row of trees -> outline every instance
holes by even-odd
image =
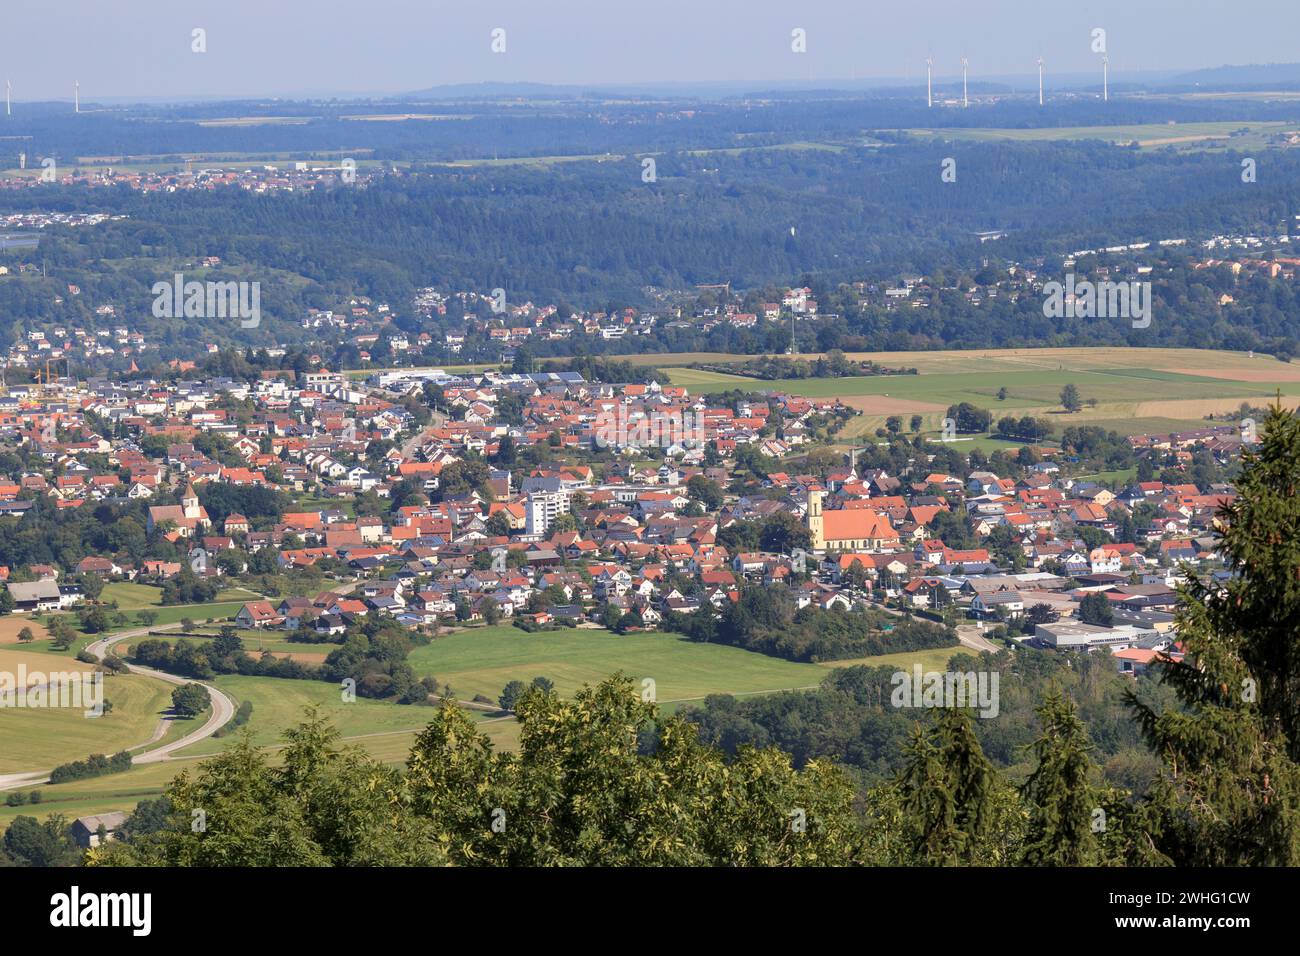
[[[704,621],[687,623],[687,635],[702,640],[713,640],[792,660],[814,662],[876,655],[894,652],[955,646],[959,642],[952,628],[914,619],[897,618],[874,611],[847,611],[837,606],[828,610],[811,605],[799,609],[794,593],[784,585],[769,587],[751,586],[742,588],[737,601],[727,603],[716,626]],[[701,612],[690,617],[711,619],[712,615]]]
[[[254,657],[245,650],[242,640],[233,627],[223,626],[213,638],[198,642],[181,638],[174,643],[158,638],[146,638],[134,646],[133,659],[136,663],[199,680],[207,680],[221,674],[235,674],[293,679],[321,680],[336,683],[349,680],[357,695],[369,698],[400,698],[407,702],[419,701],[419,683],[406,660],[413,647],[428,641],[427,636],[410,631],[391,619],[368,616],[347,628],[335,647],[320,665],[308,665],[267,653]]]

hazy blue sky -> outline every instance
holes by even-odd
[[[1112,71],[1185,69],[1226,64],[1298,61],[1300,0],[963,0],[472,0],[215,0],[4,0],[0,16],[0,72],[12,77],[16,99],[70,98],[73,79],[80,79],[84,97],[256,95],[409,91],[443,84],[499,80],[570,84],[718,81],[768,82],[883,77],[919,79],[927,53],[935,55],[938,73],[956,74],[962,53],[970,58],[972,76],[1033,72],[1033,58],[1041,52],[1051,74],[1093,70],[1090,31],[1106,28]],[[798,26],[807,31],[807,54],[792,54],[790,34]],[[207,53],[191,53],[191,31],[198,26],[207,30]],[[496,26],[506,29],[506,53],[492,54],[489,35]]]

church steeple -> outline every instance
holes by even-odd
[[[198,497],[193,487],[192,483],[188,483],[183,493],[181,501],[183,512],[186,518],[196,518],[200,517],[200,507]]]
[[[808,496],[807,517],[807,524],[811,540],[811,546],[814,551],[825,551],[826,544],[824,534],[823,504],[824,492],[818,488],[809,492]]]

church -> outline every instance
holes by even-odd
[[[809,493],[807,523],[813,551],[860,551],[892,548],[899,546],[899,536],[886,514],[866,509],[839,510],[823,511],[824,491],[816,490]]]
[[[201,505],[192,484],[187,484],[183,493],[180,505],[163,505],[150,507],[148,513],[148,531],[152,532],[156,526],[164,522],[172,522],[181,537],[192,538],[209,529],[211,522],[205,508]]]

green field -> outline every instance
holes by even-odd
[[[201,752],[195,747],[196,755],[164,762],[140,765],[123,773],[53,785],[46,784],[23,790],[27,793],[39,790],[42,798],[40,804],[9,807],[0,802],[0,832],[15,816],[24,815],[42,818],[55,813],[62,814],[70,820],[78,816],[116,811],[131,811],[140,801],[160,795],[172,778],[183,770],[195,771],[202,756],[210,756],[217,748]],[[415,730],[374,732],[370,735],[340,740],[335,746],[359,746],[376,759],[396,766],[405,763],[416,734],[433,716],[432,708],[404,708],[419,715],[420,722]],[[519,724],[512,718],[494,718],[488,715],[472,713],[479,726],[497,749],[514,749],[518,744]],[[285,711],[286,727],[300,718]],[[216,742],[227,746],[234,736],[220,739]],[[270,742],[276,749],[282,743],[278,738]],[[272,763],[276,762],[272,748]]]
[[[572,629],[530,634],[508,625],[470,629],[434,640],[430,645],[414,649],[408,660],[417,675],[433,675],[441,685],[450,685],[456,697],[467,700],[480,694],[495,701],[505,684],[516,679],[527,682],[539,676],[552,680],[560,694],[570,695],[586,684],[594,684],[620,670],[639,684],[644,677],[654,679],[658,701],[697,699],[711,693],[751,693],[817,685],[824,673],[816,665],[797,664],[722,645],[695,644],[679,636],[654,633],[616,635],[604,630]]]
[[[69,822],[79,816],[132,810],[140,801],[158,796],[170,780],[184,768],[195,766],[189,761],[140,765],[122,773],[52,785],[41,785],[22,792],[40,791],[42,799],[40,804],[13,807],[5,806],[0,800],[0,830],[4,830],[13,818],[20,815],[31,816],[42,819],[53,814],[62,814]]]
[[[1004,415],[1048,417],[1060,431],[1071,425],[1097,425],[1126,435],[1161,432],[1205,425],[1205,415],[1232,413],[1244,402],[1262,406],[1279,392],[1288,406],[1300,403],[1300,367],[1262,355],[1182,349],[1099,348],[996,350],[896,353],[849,353],[849,358],[874,360],[894,367],[916,367],[920,374],[769,380],[662,364],[672,381],[696,392],[735,388],[839,399],[862,412],[839,432],[841,442],[872,437],[890,415],[921,414],[925,431],[937,432],[948,407],[965,401],[991,411],[996,419]],[[1065,414],[1059,404],[1059,393],[1065,384],[1076,384],[1083,399],[1097,402],[1074,414]]]
[[[725,645],[696,643],[678,635],[648,632],[620,636],[601,629],[570,629],[530,634],[509,625],[470,629],[438,639],[413,651],[408,660],[418,676],[433,675],[441,685],[449,684],[455,696],[466,701],[479,693],[495,701],[505,684],[516,679],[527,682],[539,676],[552,680],[560,694],[569,695],[620,670],[640,687],[643,678],[653,679],[657,701],[662,705],[701,700],[709,694],[746,695],[817,686],[833,668],[846,666],[847,661],[822,664],[797,663]],[[872,664],[909,666],[913,660],[938,657],[945,661],[954,651],[944,648],[938,652],[912,652],[868,660]]]
[[[427,724],[431,713],[429,708],[358,698],[351,702],[343,702],[340,685],[319,681],[223,675],[210,682],[235,702],[236,706],[248,700],[254,705],[252,715],[245,725],[259,747],[280,744],[283,731],[302,721],[306,707],[316,706],[345,738],[399,731],[417,731]],[[225,749],[237,736],[233,735],[203,741],[185,750],[186,755],[206,754]]]
[[[1059,142],[1085,140],[1100,140],[1120,145],[1136,143],[1146,149],[1172,145],[1202,148],[1213,146],[1256,147],[1266,144],[1270,136],[1296,128],[1295,123],[1246,121],[1231,121],[1123,125],[1111,126],[1015,128],[952,128],[914,129],[900,131],[922,136],[934,136],[945,140],[968,141]]]
[[[819,398],[879,396],[946,405],[967,401],[988,408],[1015,410],[1058,406],[1060,389],[1067,383],[1077,384],[1084,399],[1133,402],[1173,399],[1216,399],[1225,395],[1225,380],[1197,375],[1126,368],[1072,369],[1063,366],[1055,369],[1018,371],[1012,379],[1000,371],[765,380],[696,369],[669,369],[672,382],[695,389],[720,390],[734,388],[774,391]],[[1300,395],[1300,384],[1279,379],[1269,382],[1230,382],[1233,395],[1263,399],[1272,395],[1276,387]],[[996,398],[1000,389],[1006,387],[1008,396],[1002,400]]]
[[[104,683],[105,698],[113,704],[111,712],[95,718],[85,718],[82,709],[58,708],[6,708],[0,711],[0,773],[11,773],[49,768],[96,753],[111,754],[149,741],[169,707],[172,686],[151,678],[129,675],[107,677]],[[6,658],[0,653],[0,667]]]
[[[236,629],[237,636],[242,640],[245,652],[255,657],[265,650],[277,654],[289,653],[301,655],[326,655],[339,647],[339,643],[323,643],[317,644],[291,641],[287,639],[286,632],[278,630],[250,630]],[[217,636],[221,625],[205,625],[199,625],[197,632],[203,637],[185,637],[175,634],[164,634],[148,638],[174,644],[183,639],[196,644]],[[134,638],[117,647],[117,653],[124,655],[134,644],[145,638]]]
[[[202,626],[210,619],[216,622],[226,621],[234,616],[243,605],[243,601],[227,603],[222,602],[207,604],[169,606],[165,607],[145,605],[134,609],[121,609],[129,621],[122,627],[113,626],[104,634],[87,634],[81,629],[75,611],[60,612],[79,635],[68,651],[55,650],[50,639],[38,639],[23,645],[23,649],[71,658],[90,644],[109,634],[125,630],[139,629],[144,625],[135,612],[149,607],[157,616],[151,627],[178,623],[187,618]],[[41,622],[48,622],[50,615],[41,615]]]

